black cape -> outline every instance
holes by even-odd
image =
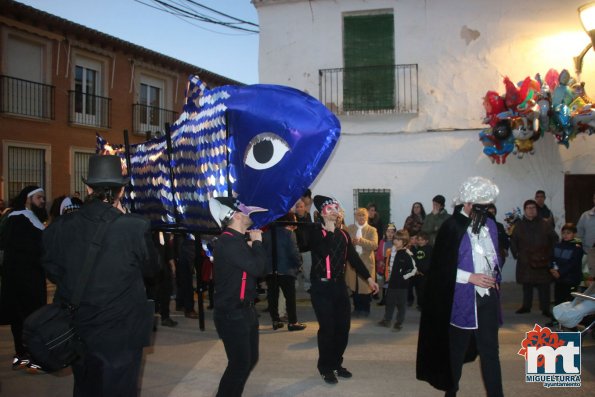
[[[454,385],[450,363],[449,333],[451,313],[457,272],[459,248],[462,239],[470,223],[470,218],[460,214],[460,206],[455,209],[453,215],[443,223],[438,232],[432,254],[423,303],[419,332],[416,369],[416,379],[426,381],[436,388],[444,391],[452,389]],[[473,361],[477,355],[475,343],[470,343],[465,358],[465,362]]]
[[[2,282],[0,295],[0,324],[4,325],[21,322],[31,313],[46,304],[46,278],[44,270],[41,265],[42,247],[42,230],[36,228],[25,215],[14,215],[7,220],[6,231],[6,246],[2,271]]]

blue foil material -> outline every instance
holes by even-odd
[[[197,76],[190,77],[186,103],[180,118],[171,126],[175,196],[172,191],[172,183],[169,172],[166,138],[162,136],[140,144],[131,145],[130,186],[127,191],[125,203],[135,212],[148,217],[154,226],[177,224],[195,232],[218,229],[210,214],[208,207],[208,198],[231,195],[247,205],[268,208],[267,212],[252,215],[256,227],[261,227],[285,214],[315,179],[330,156],[340,135],[340,122],[319,100],[290,87],[274,85],[228,86],[208,89]],[[98,136],[98,151],[105,151],[107,142]],[[123,149],[112,147],[111,153],[117,153],[124,158]]]

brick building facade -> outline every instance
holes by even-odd
[[[148,132],[155,134],[163,131],[166,122],[173,123],[183,108],[186,83],[189,75],[197,74],[211,87],[227,84],[241,84],[228,78],[22,4],[8,0],[2,0],[0,6],[0,196],[6,201],[15,196],[25,185],[36,184],[45,187],[48,199],[84,189],[80,176],[86,175],[87,159],[94,151],[97,132],[110,142],[123,143],[123,130],[129,130],[130,144],[145,140]]]

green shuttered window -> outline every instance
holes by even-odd
[[[395,95],[394,20],[392,12],[387,14],[359,15],[344,15],[343,38],[344,74],[343,79],[344,111],[392,109],[395,107]]]

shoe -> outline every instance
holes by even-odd
[[[13,357],[12,364],[12,369],[14,370],[18,370],[24,368],[28,365],[30,361],[29,358],[24,357],[20,357],[16,355]]]
[[[171,319],[171,318],[168,317],[161,320],[161,325],[167,327],[174,327],[178,325],[178,322]]]
[[[273,330],[277,330],[278,329],[283,328],[284,324],[282,322],[278,321],[273,321],[272,328],[273,326]]]
[[[40,365],[30,362],[26,365],[26,372],[30,374],[45,374],[46,372]]]
[[[390,322],[384,319],[380,321],[377,324],[380,326],[384,327],[388,327],[390,326]]]
[[[396,331],[400,331],[402,329],[402,325],[399,323],[395,323],[393,327],[393,330]]]
[[[322,377],[327,384],[337,384],[338,382],[338,380],[333,370],[329,372],[321,374]]]
[[[517,312],[514,313],[519,314],[530,313],[531,309],[524,307],[522,307],[515,311]]]
[[[299,323],[289,324],[288,323],[287,329],[288,327],[288,331],[299,331],[303,330],[307,327],[305,324],[301,323],[297,322]]]
[[[184,317],[185,316],[186,318],[197,319],[198,319],[198,314],[195,310],[191,310],[189,311],[185,311]]]
[[[339,367],[335,372],[336,376],[344,378],[350,378],[353,376],[352,373],[345,368],[343,367]]]

